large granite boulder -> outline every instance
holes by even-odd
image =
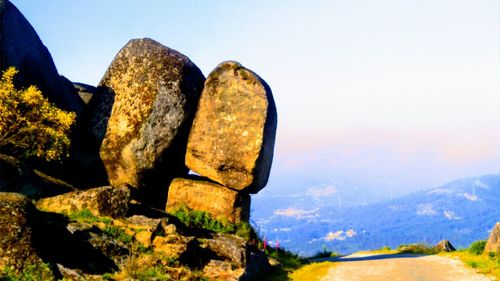
[[[199,68],[184,55],[151,39],[146,38],[131,40],[119,51],[99,84],[97,92],[89,103],[92,114],[90,118],[90,132],[98,142],[102,141],[100,148],[100,156],[106,169],[111,185],[116,186],[126,185],[138,189],[149,189],[153,186],[160,186],[172,176],[182,175],[188,173],[184,163],[185,148],[190,128],[205,79]]]
[[[167,211],[171,212],[183,206],[193,210],[202,211],[207,212],[216,219],[225,220],[232,222],[248,221],[250,208],[250,196],[244,193],[240,193],[217,184],[201,180],[176,178],[171,182],[168,193],[168,199],[166,207]]]
[[[26,265],[40,263],[41,261],[32,246],[32,233],[31,222],[33,218],[33,214],[36,210],[29,200],[25,196],[15,193],[10,193],[0,192],[0,271],[7,266],[20,270]]]
[[[500,222],[497,222],[495,226],[491,232],[488,240],[484,249],[485,254],[486,253],[493,252],[500,253]]]
[[[42,43],[36,32],[27,20],[15,6],[9,0],[0,0],[0,72],[11,66],[15,66],[19,71],[15,78],[15,83],[17,87],[26,87],[30,85],[36,85],[42,92],[44,96],[61,108],[68,111],[73,111],[80,115],[84,105],[70,82],[59,75],[48,49]]]
[[[199,174],[230,188],[238,190],[244,190],[250,193],[256,193],[266,185],[269,175],[272,161],[277,121],[276,109],[270,88],[259,76],[236,62],[229,61],[222,63],[213,70],[206,80],[189,138],[186,156],[186,163],[189,168]]]
[[[128,210],[128,203],[130,199],[130,190],[126,187],[118,187],[104,186],[83,191],[76,191],[52,197],[42,199],[37,202],[37,208],[44,211],[67,214],[75,212],[87,210],[96,216],[124,217]]]

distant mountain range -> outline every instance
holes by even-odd
[[[372,249],[388,246],[392,248],[404,243],[424,242],[432,245],[442,239],[449,239],[455,247],[465,247],[475,240],[486,239],[490,230],[496,221],[500,221],[500,175],[488,175],[457,180],[429,190],[415,192],[395,199],[353,207],[342,207],[336,199],[336,190],[334,186],[325,186],[321,188],[310,188],[301,196],[296,196],[293,204],[289,193],[283,195],[284,201],[276,194],[267,198],[263,196],[253,198],[252,207],[252,219],[261,234],[273,245],[277,239],[281,246],[303,255],[310,255],[325,248],[341,253],[349,253],[361,250]],[[361,197],[363,193],[357,194],[355,189],[353,196]],[[328,198],[330,204],[318,198]]]

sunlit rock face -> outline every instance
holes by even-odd
[[[190,209],[207,212],[213,217],[220,220],[227,220],[231,222],[237,222],[248,221],[250,209],[250,196],[224,187],[218,184],[197,179],[184,179],[178,178],[173,180],[169,188],[168,198],[166,210],[170,212],[175,210],[180,207],[186,207]]]
[[[484,252],[489,253],[489,252],[493,252],[500,253],[500,222],[497,222],[490,235],[485,247]]]
[[[260,77],[237,62],[229,61],[220,64],[211,72],[206,81],[200,100],[198,108],[189,137],[186,158],[186,163],[189,168],[199,174],[207,177],[229,188],[252,193],[256,193],[266,185],[269,175],[273,154],[277,121],[276,109],[270,88]]]
[[[186,174],[187,170],[184,164],[185,148],[188,134],[205,79],[198,67],[185,56],[151,39],[145,38],[131,40],[119,51],[99,84],[98,91],[90,105],[94,107],[91,122],[91,131],[95,136],[104,135],[100,149],[100,156],[106,169],[111,185],[116,186],[125,185],[140,189],[150,186],[164,185],[169,176]]]

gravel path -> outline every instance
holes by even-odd
[[[397,255],[373,254],[354,254],[332,260],[337,263],[329,270],[327,275],[321,278],[321,281],[364,281],[368,280],[373,281],[489,281],[494,280],[483,275],[475,273],[473,269],[468,268],[459,260],[454,259],[441,256]]]

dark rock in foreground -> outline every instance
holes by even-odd
[[[7,67],[14,66],[20,71],[15,80],[16,87],[27,87],[31,85],[36,85],[42,92],[42,94],[59,107],[67,111],[73,111],[80,115],[83,110],[83,103],[69,81],[59,76],[56,67],[48,50],[43,44],[32,26],[15,6],[7,0],[0,0],[0,71],[4,71]]]

